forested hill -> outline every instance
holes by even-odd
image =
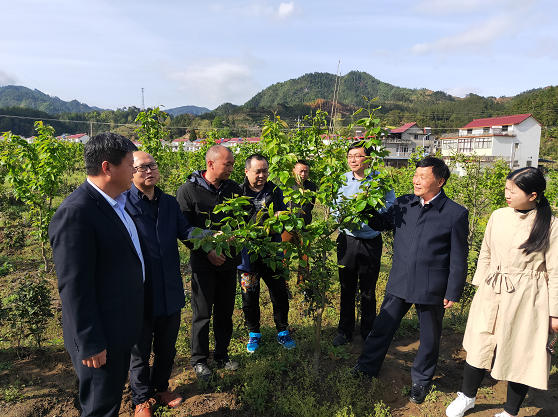
[[[173,116],[178,116],[183,114],[200,115],[211,111],[205,107],[201,107],[190,105],[187,106],[183,106],[169,109],[163,109],[165,112]]]
[[[77,113],[90,112],[96,110],[104,110],[97,107],[91,107],[76,100],[67,102],[44,93],[36,89],[32,90],[26,87],[10,85],[8,86],[0,87],[0,108],[13,107],[15,106],[38,110],[51,114],[69,113]]]
[[[380,81],[366,72],[352,71],[340,77],[338,101],[359,107],[366,106],[366,102],[363,97],[372,98],[378,97],[379,101],[404,104],[410,104],[416,101],[427,101],[432,104],[447,101],[455,101],[453,97],[441,91],[434,92],[426,89],[412,89],[399,87]],[[256,108],[261,107],[270,108],[279,104],[294,105],[299,105],[321,99],[332,100],[336,81],[336,75],[327,73],[317,73],[306,74],[298,78],[274,84],[257,94],[244,104],[244,108]]]

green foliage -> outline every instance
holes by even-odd
[[[168,132],[165,128],[165,120],[168,115],[157,107],[154,109],[149,110],[146,112],[140,112],[134,121],[141,123],[141,127],[134,130],[137,133],[142,146],[142,150],[152,155],[159,164],[163,164],[163,157],[164,150],[162,142],[168,136]]]
[[[379,119],[374,117],[374,110],[369,110],[369,115],[355,122],[366,129],[365,137],[371,137],[365,144],[370,150],[370,167],[365,174],[376,173],[371,181],[363,182],[358,197],[349,199],[337,195],[338,190],[345,180],[343,173],[347,171],[345,142],[341,140],[328,144],[324,143],[322,136],[327,130],[326,113],[318,111],[315,117],[305,120],[309,127],[285,134],[286,123],[277,116],[272,120],[266,119],[262,133],[262,148],[270,163],[270,177],[283,193],[285,203],[293,202],[300,206],[314,198],[327,210],[324,220],[317,219],[306,227],[302,218],[297,217],[298,207],[279,212],[275,207],[263,208],[254,220],[247,217],[249,200],[245,197],[234,198],[216,207],[215,213],[224,212],[229,214],[219,225],[222,233],[216,236],[209,236],[194,240],[194,248],[202,248],[207,252],[214,249],[219,256],[222,252],[230,257],[233,250],[237,254],[243,247],[247,249],[252,261],[259,257],[274,271],[284,269],[283,274],[292,273],[301,274],[304,278],[301,290],[309,295],[316,322],[315,353],[315,370],[321,348],[320,343],[321,321],[323,312],[328,302],[328,293],[337,274],[338,263],[329,255],[335,250],[335,242],[330,236],[339,229],[354,229],[367,219],[366,213],[372,209],[378,209],[384,205],[383,197],[390,188],[390,177],[381,167],[381,159],[387,152],[381,147]],[[297,159],[305,157],[312,161],[312,171],[317,177],[317,192],[302,189],[292,190],[296,180],[292,171]],[[299,244],[273,241],[272,234],[280,233],[285,230],[292,234]],[[278,253],[285,253],[285,261],[278,257]]]
[[[7,311],[7,315],[6,322],[10,325],[11,336],[15,341],[18,349],[20,348],[21,342],[24,338],[32,337],[32,338],[39,350],[44,340],[44,335],[49,319],[54,316],[51,307],[51,288],[47,280],[43,276],[35,277],[26,274],[20,281],[9,295],[2,300],[3,304]]]
[[[15,225],[9,226],[4,228],[3,233],[3,238],[2,249],[8,251],[17,250],[23,248],[25,245],[25,231],[21,222],[17,222]]]
[[[16,383],[6,388],[0,389],[0,398],[5,402],[15,402],[21,400],[24,396],[21,391],[20,385],[18,381],[16,381]]]
[[[469,233],[468,240],[470,249],[473,249],[473,242],[478,239],[479,223],[494,210],[504,206],[505,202],[504,190],[506,178],[510,171],[509,166],[502,160],[496,161],[493,165],[487,166],[482,165],[479,157],[472,155],[457,154],[451,157],[450,167],[458,164],[466,170],[466,175],[459,177],[453,174],[444,189],[446,193],[449,197],[469,210]]]
[[[547,186],[544,194],[549,202],[553,206],[558,206],[558,170],[553,169],[548,172],[546,178],[547,182]]]
[[[2,265],[0,265],[0,277],[7,275],[15,270],[14,266],[10,263],[8,261],[4,261]]]
[[[46,245],[48,241],[48,226],[54,212],[52,206],[53,198],[59,194],[59,185],[61,177],[67,168],[68,158],[68,147],[53,136],[54,128],[37,121],[35,125],[38,135],[31,144],[19,136],[13,135],[9,132],[3,137],[4,144],[2,153],[0,157],[0,162],[7,171],[6,179],[12,187],[14,196],[22,200],[29,208],[34,230],[33,235],[40,241],[45,272],[48,268],[48,259],[46,253]]]

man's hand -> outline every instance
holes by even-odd
[[[558,317],[550,317],[549,324],[549,333],[554,332],[554,333],[558,333]]]
[[[452,301],[450,301],[446,299],[444,299],[444,307],[445,309],[450,308],[453,306],[454,302]]]
[[[226,259],[223,253],[221,256],[217,256],[215,250],[211,250],[207,255],[208,260],[214,265],[217,266],[222,266]]]
[[[89,367],[99,368],[106,363],[106,356],[107,352],[106,349],[100,353],[90,358],[89,358],[82,360],[83,364]]]

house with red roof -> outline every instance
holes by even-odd
[[[428,127],[422,128],[418,126],[416,122],[409,122],[395,129],[388,129],[388,134],[382,137],[382,144],[391,154],[383,159],[386,166],[398,167],[407,165],[409,157],[419,147],[423,148],[425,153],[434,154],[438,143],[435,139]]]
[[[83,133],[79,134],[75,134],[71,135],[67,134],[63,134],[59,136],[57,136],[57,139],[76,143],[83,143],[83,144],[87,143],[90,138],[87,134]]]
[[[444,134],[441,139],[442,149],[442,156],[446,159],[450,159],[456,153],[463,153],[469,155],[476,155],[481,157],[481,163],[489,165],[498,159],[503,159],[510,164],[510,169],[533,166],[538,168],[541,132],[541,125],[532,114],[521,114],[481,119],[476,119],[459,129],[458,133]],[[458,168],[459,173],[463,174]]]

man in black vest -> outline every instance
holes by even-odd
[[[417,163],[413,179],[414,194],[398,197],[392,207],[384,213],[373,218],[369,224],[375,230],[394,229],[394,255],[383,304],[365,344],[363,351],[352,373],[377,377],[393,337],[402,319],[414,303],[420,323],[420,345],[411,370],[412,383],[410,401],[421,404],[426,396],[427,390],[436,370],[444,312],[461,298],[467,274],[468,237],[468,211],[447,197],[442,189],[450,175],[450,170],[440,158],[427,157]]]

